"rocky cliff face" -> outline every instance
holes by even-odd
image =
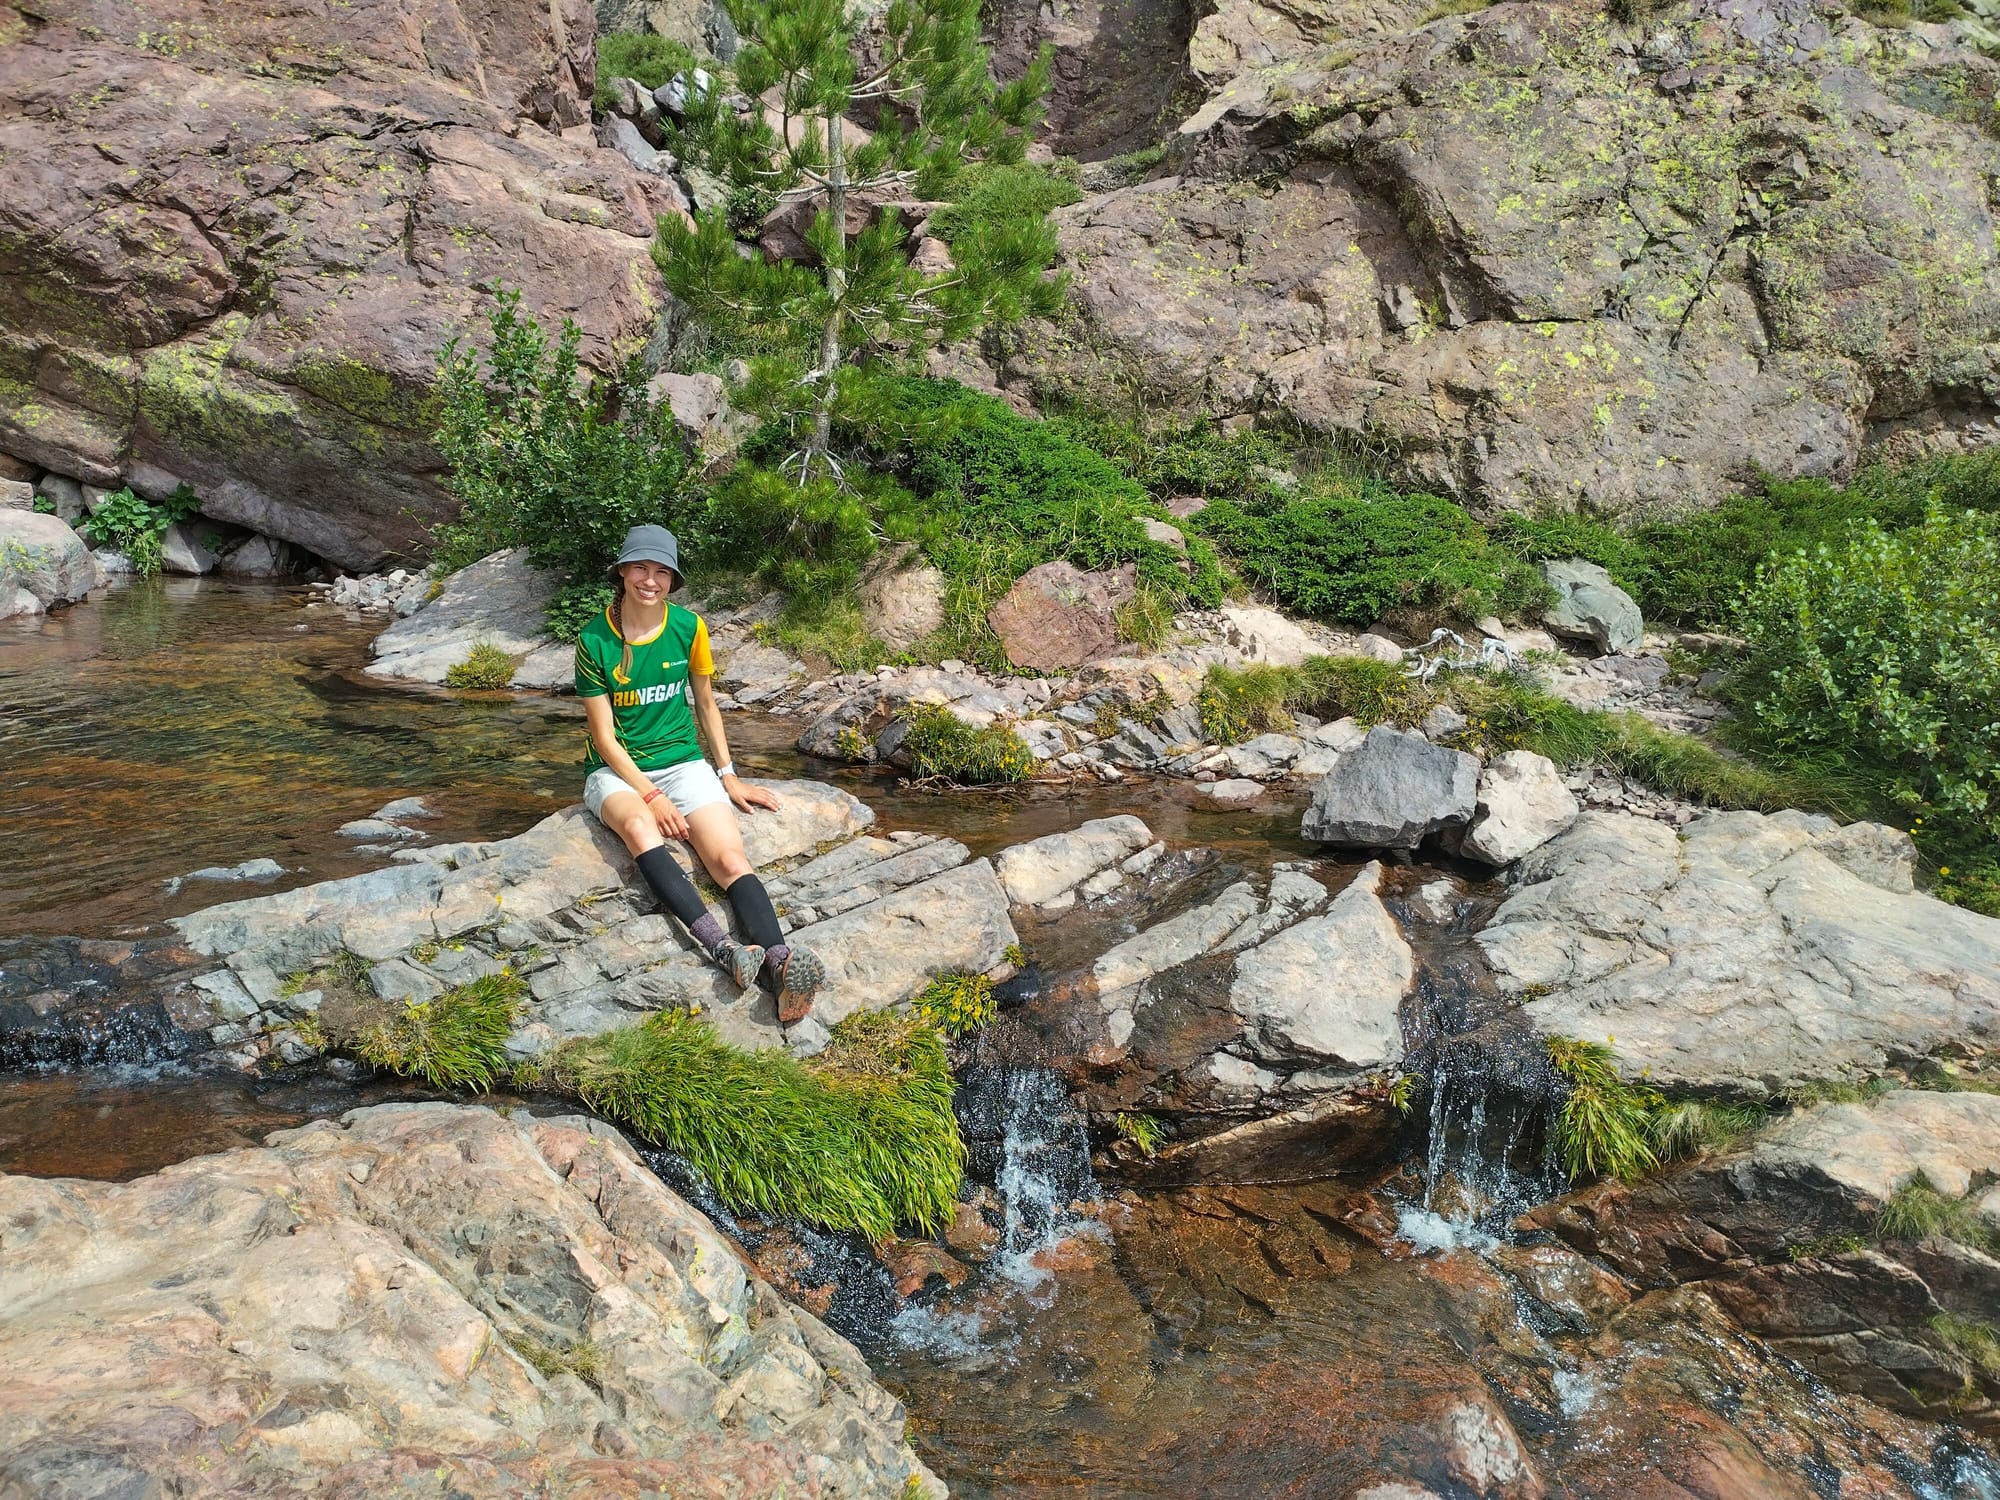
[[[492,288],[516,285],[544,321],[576,317],[593,361],[646,336],[664,293],[646,253],[663,187],[589,139],[595,24],[588,0],[365,0],[345,6],[246,7],[219,0],[28,0],[0,7],[0,449],[62,474],[157,494],[191,482],[209,515],[242,523],[356,568],[415,546],[444,509],[425,409],[440,347],[478,322]]]
[[[1999,284],[1992,269],[1995,63],[1955,45],[1943,26],[1884,31],[1807,0],[1693,0],[1638,28],[1609,23],[1600,4],[1504,4],[1420,26],[1392,6],[1223,6],[1200,24],[1190,54],[1210,97],[1172,132],[1165,176],[1094,197],[1060,215],[1077,310],[1066,326],[1038,328],[1012,352],[1011,375],[1043,390],[1146,396],[1217,414],[1285,418],[1400,461],[1411,480],[1492,508],[1581,503],[1622,511],[1706,504],[1756,466],[1781,475],[1844,475],[1865,452],[1981,444],[1994,438]]]

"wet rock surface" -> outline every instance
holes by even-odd
[[[0,1482],[35,1495],[147,1490],[398,1494],[418,1471],[468,1497],[553,1492],[882,1496],[943,1493],[903,1441],[904,1412],[851,1345],[751,1274],[707,1220],[655,1177],[617,1133],[581,1117],[541,1120],[452,1105],[386,1105],[272,1136],[264,1147],[204,1157],[122,1185],[0,1177],[6,1248],[0,1294]]]
[[[1520,864],[1512,893],[1477,940],[1500,982],[1529,994],[1522,1009],[1546,1033],[1596,1039],[1612,1037],[1623,1066],[1657,1083],[1764,1096],[1798,1083],[1878,1074],[1893,1059],[1925,1056],[1952,1042],[2000,1043],[2000,922],[1910,892],[1908,836],[1875,824],[1839,825],[1798,812],[1705,814],[1680,833],[1650,819],[1591,812]]]
[[[1824,1104],[1789,1114],[1742,1149],[1631,1186],[1605,1184],[1537,1210],[1530,1220],[1649,1286],[1697,1283],[1741,1325],[1831,1383],[1903,1412],[1954,1417],[1985,1433],[2000,1433],[2000,1379],[1968,1339],[2000,1306],[2000,1262],[1973,1206],[1980,1188],[2000,1178],[2000,1096],[1901,1090],[1865,1102]],[[1957,1238],[1943,1231],[1903,1238],[1882,1211],[1913,1185],[1964,1206]]]

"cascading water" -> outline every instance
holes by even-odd
[[[1078,1220],[1070,1205],[1096,1196],[1084,1127],[1059,1076],[1044,1068],[1002,1069],[1006,1111],[1001,1140],[1001,1160],[994,1184],[1003,1205],[1001,1252],[994,1267],[1009,1279],[1031,1290],[1040,1289],[1050,1274],[1034,1263],[1036,1255],[1076,1230]]]
[[[1430,1102],[1421,1200],[1403,1206],[1398,1217],[1402,1237],[1425,1251],[1490,1245],[1511,1220],[1561,1189],[1560,1183],[1540,1154],[1550,1106],[1547,1093],[1525,1094],[1497,1078],[1489,1058],[1478,1049],[1442,1043],[1433,1049],[1429,1085]]]

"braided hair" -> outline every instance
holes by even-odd
[[[619,577],[609,609],[611,622],[621,641],[623,649],[620,664],[614,675],[621,684],[629,683],[632,664],[632,648],[622,625],[623,578]]]

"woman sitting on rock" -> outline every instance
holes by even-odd
[[[628,532],[611,575],[618,597],[582,630],[575,654],[575,690],[584,703],[590,743],[583,800],[591,812],[622,838],[657,899],[745,990],[762,977],[776,995],[779,1020],[788,1026],[804,1018],[824,977],[823,963],[809,950],[786,942],[772,902],[750,866],[732,804],[745,812],[782,805],[776,793],[746,784],[734,773],[712,684],[714,669],[706,625],[694,611],[667,602],[679,583],[677,539],[662,526],[642,525]],[[665,846],[668,839],[686,839],[727,898],[746,942],[733,939]],[[718,773],[702,755],[703,740],[721,764]]]

